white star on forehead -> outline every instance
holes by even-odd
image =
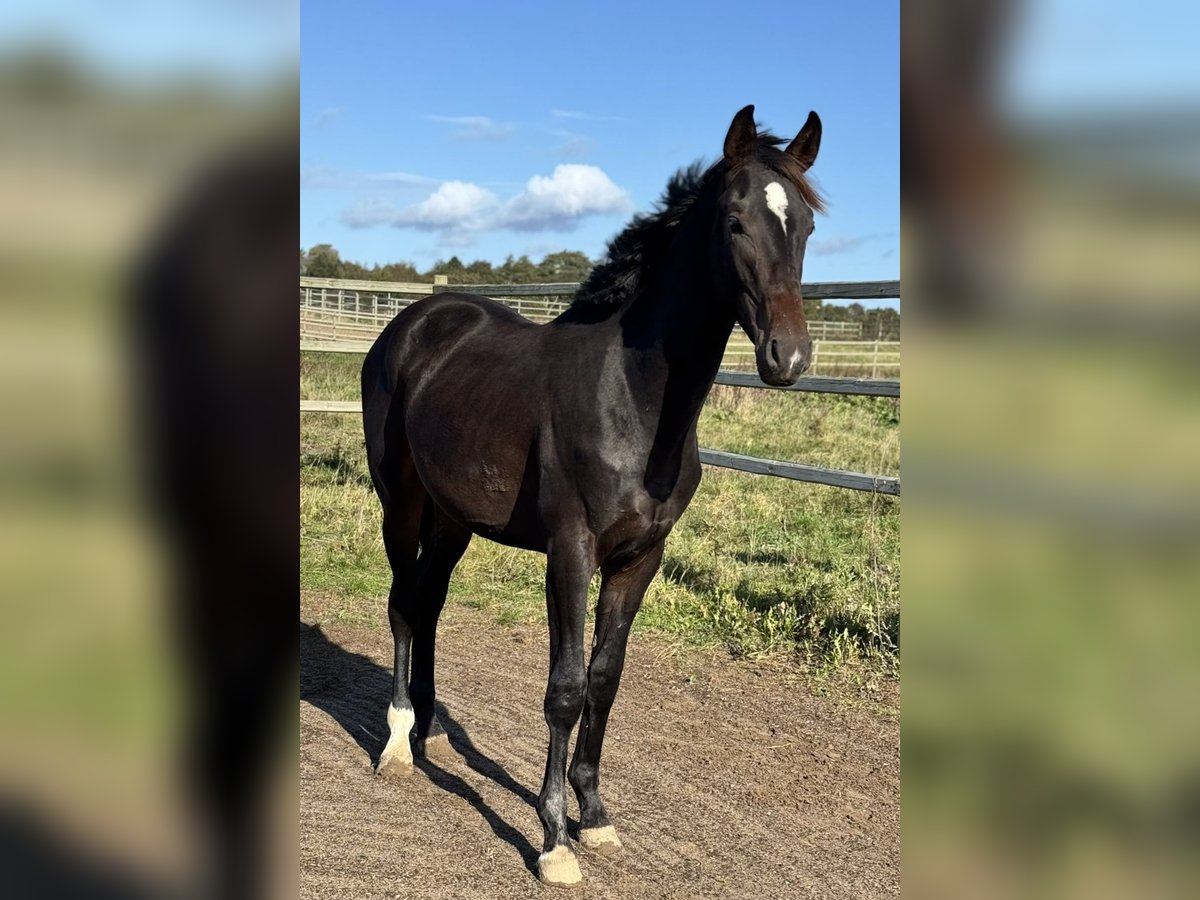
[[[785,190],[779,182],[770,182],[765,188],[766,201],[769,209],[779,217],[785,236],[787,232],[786,210],[788,206],[788,202]]]

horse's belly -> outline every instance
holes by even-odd
[[[518,496],[505,495],[495,496],[444,489],[430,492],[435,503],[450,516],[476,534],[499,543],[518,548],[544,552],[546,543],[544,535],[533,509],[527,509]]]
[[[475,445],[461,445],[449,451],[423,453],[413,446],[413,455],[419,476],[428,494],[444,512],[476,534],[501,543],[526,549],[544,551],[545,541],[536,513],[537,478],[527,473],[530,467],[526,455],[504,448]]]

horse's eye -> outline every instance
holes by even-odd
[[[735,217],[730,217],[728,221],[730,232],[735,235],[744,234],[744,229],[739,219]]]

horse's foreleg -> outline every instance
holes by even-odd
[[[620,851],[622,845],[599,796],[599,765],[608,717],[619,686],[630,627],[648,586],[658,569],[662,559],[664,543],[660,542],[636,561],[616,570],[604,570],[598,606],[593,650],[588,672],[586,698],[579,735],[570,769],[569,777],[580,806],[580,844],[608,856]]]
[[[544,830],[544,848],[538,862],[538,875],[544,883],[559,885],[575,884],[581,881],[579,866],[569,841],[566,828],[565,775],[569,738],[583,707],[586,683],[582,644],[589,582],[595,570],[594,541],[590,536],[579,538],[555,539],[549,548],[547,567],[547,602],[550,638],[550,672],[544,706],[545,717],[550,733],[549,749],[543,785],[536,805]]]

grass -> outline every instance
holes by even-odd
[[[635,628],[648,628],[701,644],[722,644],[738,655],[789,654],[823,672],[854,663],[896,672],[899,658],[899,501],[894,498],[707,467],[697,495],[668,540],[663,568],[649,589]],[[360,419],[355,415],[303,414],[301,422],[301,587],[330,593],[337,620],[369,627],[387,628],[386,599],[391,578],[379,533],[380,511],[367,474]],[[701,417],[700,434],[702,446],[870,473],[897,475],[899,467],[899,403],[893,399],[775,392],[716,387]],[[450,587],[450,602],[486,610],[504,624],[545,620],[544,557],[476,539],[456,571]],[[304,353],[301,360],[301,397],[308,399],[358,399],[359,355]]]

